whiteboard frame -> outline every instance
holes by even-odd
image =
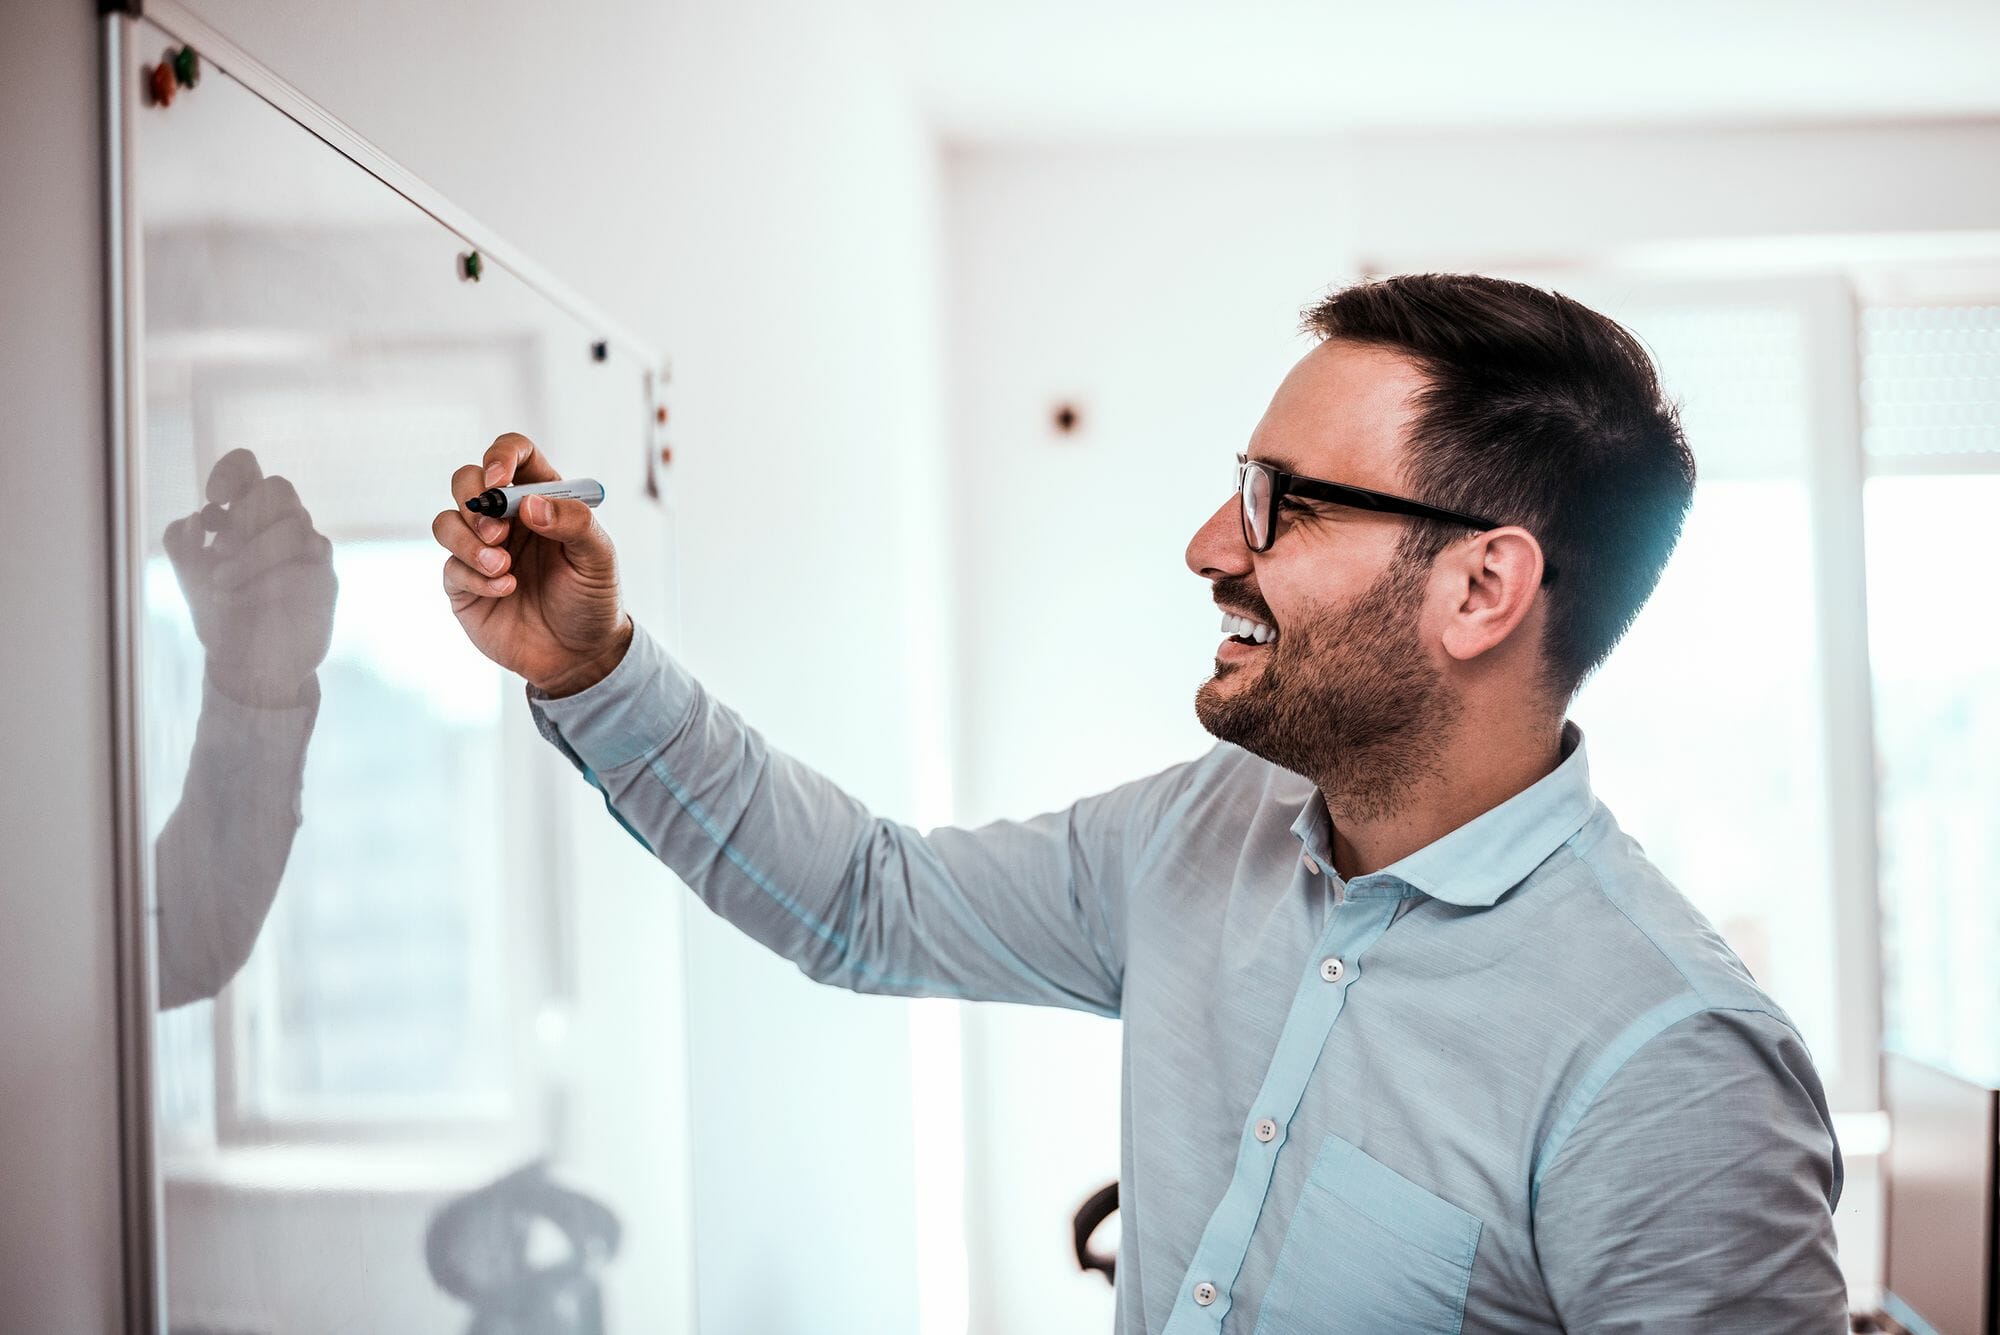
[[[125,1330],[141,1335],[167,1330],[162,1188],[153,1125],[155,1094],[153,1031],[157,990],[151,858],[140,777],[141,705],[136,612],[141,587],[143,428],[143,260],[141,222],[134,186],[135,116],[147,110],[133,25],[141,19],[186,46],[391,190],[641,368],[655,410],[672,373],[668,361],[653,348],[176,0],[128,0],[127,7],[105,9],[101,34],[105,151],[104,159],[108,480],[114,800],[114,939],[117,979],[118,1104]],[[646,440],[648,479],[656,478],[664,440],[657,422]]]

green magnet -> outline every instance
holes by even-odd
[[[483,268],[483,262],[480,253],[475,250],[460,255],[460,267],[461,277],[465,280],[477,282],[480,278]]]
[[[180,85],[191,88],[198,84],[201,71],[198,53],[190,46],[184,46],[173,55],[173,67],[175,79]]]

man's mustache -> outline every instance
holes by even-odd
[[[1268,625],[1276,626],[1275,618],[1248,576],[1229,576],[1214,581],[1212,587],[1213,597],[1218,606],[1247,615]]]

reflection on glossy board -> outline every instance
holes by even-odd
[[[678,888],[590,802],[531,728],[518,687],[467,646],[446,608],[430,517],[449,502],[448,476],[507,429],[532,433],[567,472],[600,477],[635,612],[671,635],[668,514],[648,495],[649,369],[635,363],[499,265],[465,283],[457,260],[468,244],[213,66],[169,106],[132,105],[132,204],[139,217],[144,324],[135,331],[144,391],[134,529],[142,785],[156,913],[155,1117],[168,1326],[187,1331],[439,1330],[670,1330],[689,1324],[690,1279]],[[174,39],[136,22],[135,57],[151,64]]]

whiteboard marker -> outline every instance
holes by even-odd
[[[579,500],[588,506],[595,507],[602,503],[605,494],[603,486],[595,479],[575,478],[489,489],[465,501],[466,508],[474,513],[505,520],[515,516],[523,499],[533,495],[545,496],[551,500],[570,499]]]

